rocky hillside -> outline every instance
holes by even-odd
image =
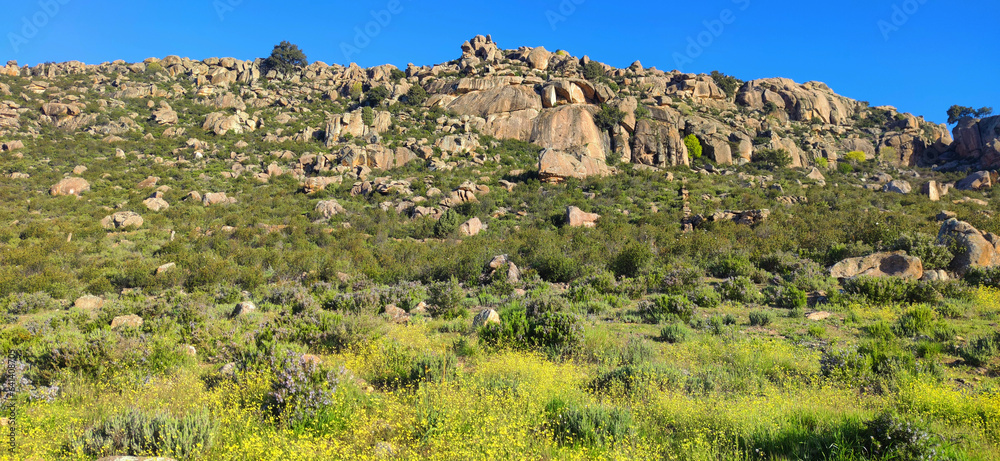
[[[92,65],[76,62],[20,67],[13,61],[0,68],[0,138],[4,150],[18,150],[40,136],[44,126],[52,126],[71,136],[95,136],[111,144],[128,140],[165,141],[174,147],[160,156],[166,162],[191,160],[203,154],[237,159],[248,143],[263,143],[264,150],[279,151],[286,164],[233,166],[233,175],[246,170],[261,177],[287,170],[304,182],[311,176],[331,177],[327,172],[347,173],[353,168],[389,169],[418,159],[437,169],[468,161],[482,163],[481,147],[490,137],[531,142],[541,147],[539,176],[550,180],[610,173],[618,161],[663,168],[692,162],[683,138],[694,134],[708,158],[721,165],[748,162],[762,149],[785,149],[791,157],[791,167],[835,166],[839,157],[854,150],[902,166],[937,166],[947,169],[1000,167],[998,118],[962,120],[955,130],[956,143],[945,127],[887,106],[877,107],[836,94],[824,83],[772,78],[743,82],[723,74],[699,75],[644,68],[638,61],[623,70],[542,48],[501,49],[490,37],[478,36],[461,45],[462,56],[451,62],[430,66],[409,65],[404,72],[391,65],[363,69],[315,62],[293,74],[261,73],[262,62],[213,57],[200,62],[173,56],[131,64],[121,61]],[[622,110],[623,116],[608,123],[600,112],[606,107]],[[288,148],[288,142],[307,145],[311,151]],[[238,142],[219,142],[234,134]],[[373,90],[381,100],[371,103]]]

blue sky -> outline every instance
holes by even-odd
[[[121,59],[132,61],[175,54],[196,59],[228,56],[245,59],[268,55],[273,45],[284,39],[299,45],[311,60],[345,64],[352,61],[366,67],[388,63],[404,68],[407,63],[434,64],[459,57],[459,44],[477,34],[490,34],[501,47],[537,46],[568,51],[623,68],[639,59],[644,66],[698,72],[717,70],[745,79],[780,76],[800,81],[821,80],[840,94],[877,105],[891,105],[939,123],[946,120],[945,110],[953,104],[1000,107],[1000,59],[996,59],[1000,46],[1000,2],[985,0],[950,2],[943,0],[848,0],[821,2],[774,0],[742,0],[601,2],[596,0],[559,0],[490,2],[390,0],[342,2],[236,0],[110,1],[58,0],[4,1],[4,14],[0,16],[0,64],[11,58],[30,66],[41,62],[77,60],[90,64]]]

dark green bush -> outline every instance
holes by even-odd
[[[781,285],[777,286],[770,286],[765,289],[765,295],[769,304],[775,307],[786,309],[804,309],[807,305],[807,296],[806,292],[791,285]]]
[[[694,314],[696,306],[688,297],[679,295],[657,295],[648,300],[641,302],[638,307],[639,313],[643,320],[648,323],[656,324],[674,321],[678,321],[686,322],[690,321]]]
[[[751,162],[759,167],[774,171],[778,169],[787,167],[791,162],[791,156],[785,149],[758,149],[752,154]]]
[[[897,459],[904,460],[940,459],[942,442],[939,437],[929,432],[923,427],[913,422],[904,420],[886,412],[865,423],[865,429],[862,433],[861,439],[867,452],[872,459]]]
[[[626,410],[615,407],[608,407],[601,405],[591,405],[585,406],[572,402],[568,402],[558,398],[549,402],[546,406],[546,411],[549,427],[556,439],[562,443],[572,445],[595,446],[607,445],[626,438],[631,434],[632,418],[630,413]]]
[[[843,281],[843,286],[846,293],[863,296],[871,302],[879,304],[883,304],[895,302],[899,302],[905,299],[908,292],[908,283],[904,280],[893,277],[881,277],[860,276]]]
[[[13,315],[23,315],[59,309],[61,307],[58,301],[52,298],[48,293],[42,292],[30,293],[32,294],[21,293],[9,295],[5,301],[7,306],[7,313]]]
[[[976,286],[983,286],[995,288],[1000,288],[1000,267],[975,267],[968,270],[964,276],[964,280],[971,285]]]
[[[759,310],[750,312],[749,317],[749,321],[751,326],[759,326],[761,327],[769,325],[772,321],[773,317],[771,313],[766,311],[761,311]]]
[[[610,268],[616,275],[631,278],[640,275],[648,266],[654,257],[653,251],[648,244],[637,242],[630,242],[617,254],[611,263]]]
[[[584,78],[588,80],[595,80],[605,76],[605,71],[604,67],[601,63],[594,61],[590,61],[584,65],[582,69]]]
[[[1000,333],[993,333],[970,340],[968,344],[958,348],[958,353],[970,366],[979,367],[984,366],[1000,353]]]
[[[82,436],[72,442],[70,449],[97,457],[129,455],[134,456],[166,456],[182,459],[195,459],[203,451],[212,447],[217,425],[207,410],[176,418],[164,412],[149,412],[136,409],[117,414],[86,430]]]
[[[721,296],[717,290],[710,286],[706,285],[701,285],[688,292],[687,296],[693,303],[699,307],[709,309],[718,307],[722,301]]]
[[[741,256],[729,255],[713,264],[709,270],[712,276],[720,278],[743,277],[751,277],[757,272],[758,268],[745,256]]]
[[[746,277],[735,277],[721,282],[719,286],[719,291],[723,299],[729,301],[752,304],[762,302],[763,296],[752,280]]]
[[[405,95],[406,101],[408,105],[415,106],[421,106],[428,97],[428,93],[422,86],[418,85],[412,85]]]
[[[447,320],[458,318],[463,318],[468,316],[468,310],[464,304],[465,296],[465,292],[455,277],[451,277],[448,281],[436,283],[430,286],[428,312],[433,316],[443,318]]]
[[[911,337],[928,332],[934,321],[934,312],[930,307],[923,305],[919,305],[910,309],[898,319],[895,329],[897,336],[904,337]]]
[[[677,343],[681,343],[685,341],[690,333],[690,329],[683,324],[679,323],[672,323],[661,328],[659,338],[662,341],[673,344]]]

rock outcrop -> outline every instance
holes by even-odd
[[[1000,237],[989,233],[982,233],[969,223],[952,218],[942,224],[938,237],[938,244],[949,246],[956,249],[950,268],[961,276],[973,268],[1000,266],[1000,255],[995,244],[1000,243]]]
[[[909,256],[904,252],[894,252],[890,253],[878,253],[863,257],[851,258],[842,261],[831,267],[831,277],[843,279],[861,276],[884,277],[895,277],[910,280],[918,280],[922,278],[924,272],[921,260],[917,257]]]

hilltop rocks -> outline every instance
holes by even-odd
[[[863,257],[851,258],[842,261],[831,267],[831,277],[845,279],[863,275],[875,277],[894,277],[911,280],[920,280],[923,276],[923,267],[920,259],[912,256],[907,256],[903,251],[888,253],[878,253]]]
[[[103,306],[104,302],[102,298],[92,295],[87,295],[80,297],[75,300],[73,306],[74,307],[86,310],[94,310],[98,309]]]
[[[921,188],[921,193],[927,196],[930,201],[939,201],[942,197],[947,195],[949,191],[949,186],[936,182],[938,181],[931,180],[923,185]]]
[[[259,124],[258,120],[254,119],[248,114],[237,110],[236,114],[228,115],[221,112],[214,112],[207,115],[205,121],[202,126],[202,129],[212,132],[219,136],[223,136],[229,132],[237,134],[241,134],[245,131],[255,131]]]
[[[612,173],[604,159],[597,159],[578,149],[567,151],[557,150],[549,148],[542,151],[539,157],[539,175],[541,180],[547,182],[560,182],[570,177],[582,179],[591,176],[605,176]]]
[[[82,110],[77,104],[45,103],[41,107],[41,111],[44,115],[53,117],[66,116],[76,116],[82,114]]]
[[[705,222],[716,222],[731,221],[737,224],[746,225],[755,225],[764,221],[770,216],[770,210],[766,209],[760,209],[758,210],[734,211],[718,211],[709,216],[701,215],[697,215],[685,219],[683,224],[690,224],[695,227],[700,225]]]
[[[954,139],[953,148],[959,158],[978,160],[979,167],[985,169],[993,169],[1000,168],[1000,116],[994,116],[979,120],[968,117],[960,119],[953,131]]]
[[[144,222],[142,217],[137,213],[130,211],[122,211],[106,217],[101,220],[101,224],[104,229],[110,230],[131,227],[137,228],[142,226]]]
[[[595,213],[588,213],[583,211],[579,208],[574,206],[569,206],[566,211],[565,219],[565,223],[571,227],[582,227],[591,228],[596,227],[597,222],[601,216]]]
[[[969,223],[952,218],[943,223],[939,232],[937,243],[943,245],[953,245],[958,248],[951,263],[951,269],[961,275],[966,273],[970,268],[985,267],[992,267],[1000,265],[1000,254],[997,250],[996,243],[1000,243],[1000,237],[989,233],[982,233]]]
[[[50,194],[54,196],[64,196],[71,195],[80,196],[82,193],[90,190],[90,184],[82,178],[76,177],[70,177],[62,180],[57,183],[50,188]]]
[[[758,110],[763,110],[768,103],[788,114],[792,120],[809,122],[816,118],[826,124],[839,125],[846,125],[853,112],[856,103],[834,93],[825,84],[818,82],[809,82],[800,85],[789,79],[781,78],[768,78],[748,81],[741,87],[736,96],[737,103]]]
[[[545,71],[548,67],[550,58],[553,55],[543,47],[539,47],[530,51],[525,57],[526,62],[530,65],[532,69]]]

